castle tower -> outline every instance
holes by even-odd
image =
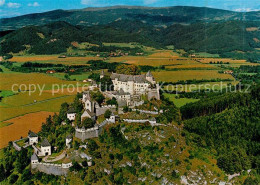
[[[33,165],[34,164],[38,164],[39,163],[38,158],[35,153],[31,156],[31,164]]]
[[[155,84],[156,83],[152,74],[149,70],[146,75],[146,80],[152,83],[153,84]]]
[[[94,110],[94,102],[93,102],[89,91],[85,91],[84,93],[83,91],[83,101],[85,104],[85,109],[90,111],[91,112],[95,111]]]

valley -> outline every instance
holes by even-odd
[[[0,19],[0,184],[164,184],[227,184],[258,185],[260,181],[260,146],[259,142],[260,104],[260,21],[260,11],[241,12],[203,7],[180,6],[170,7],[114,6],[97,8],[91,7],[74,10],[56,10]],[[38,9],[45,2],[35,3],[27,7]],[[4,1],[0,6],[11,8]]]

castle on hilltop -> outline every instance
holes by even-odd
[[[111,98],[115,97],[117,100],[119,105],[133,107],[138,106],[143,104],[143,100],[142,102],[141,97],[143,95],[147,95],[148,99],[148,100],[155,99],[160,99],[159,85],[155,80],[151,72],[150,71],[145,74],[141,75],[128,75],[122,74],[112,73],[110,77],[113,83],[114,89],[114,91],[110,92],[108,91],[104,93],[104,95],[110,98]],[[104,76],[104,71],[102,71],[100,77],[101,78],[105,77]]]

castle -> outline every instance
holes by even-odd
[[[122,74],[112,73],[110,77],[113,83],[114,89],[114,91],[108,91],[104,93],[103,93],[106,97],[111,98],[115,97],[117,99],[119,107],[126,106],[133,107],[141,105],[144,103],[141,99],[142,94],[143,95],[147,95],[149,101],[150,100],[154,98],[159,100],[160,99],[159,84],[157,84],[151,72],[150,71],[145,74],[141,75],[128,75]],[[100,77],[101,78],[105,77],[104,76],[104,71],[102,71]]]
[[[91,118],[96,124],[91,128],[85,128],[84,126],[80,128],[76,125],[75,130],[75,137],[81,140],[82,142],[87,139],[98,137],[102,132],[105,125],[110,124],[114,124],[119,117],[120,120],[120,114],[124,114],[123,107],[127,106],[135,110],[142,111],[147,114],[156,115],[160,113],[160,110],[154,111],[138,110],[137,106],[144,104],[143,96],[147,96],[148,100],[155,99],[160,99],[159,87],[150,71],[148,73],[141,75],[128,75],[112,73],[110,77],[113,83],[114,89],[113,91],[108,91],[102,92],[100,88],[96,87],[95,90],[99,91],[108,99],[116,98],[117,104],[107,105],[104,102],[100,104],[96,102],[91,90],[83,92],[82,101],[84,107],[84,111],[81,115],[81,122],[87,118]],[[28,135],[29,143],[34,149],[34,153],[31,158],[31,166],[33,171],[40,171],[48,174],[61,175],[65,175],[68,173],[68,169],[72,166],[72,163],[68,156],[64,155],[64,152],[57,157],[63,156],[64,159],[61,164],[55,164],[55,159],[48,160],[48,156],[52,155],[51,145],[46,138],[43,140],[40,145],[37,145],[38,141],[38,135],[30,131]],[[157,125],[156,119],[153,116],[152,118],[140,119],[127,119],[122,118],[122,121],[130,123],[145,123],[149,122],[152,126]],[[75,108],[69,108],[66,119],[72,122],[72,127],[77,115]],[[110,116],[101,121],[97,121],[98,117],[105,114],[107,110],[111,111]],[[72,138],[71,134],[66,137],[66,146],[68,150],[71,146]],[[105,76],[103,70],[100,76],[101,80]],[[44,162],[39,161],[38,157],[42,157]],[[91,166],[91,160],[89,160],[87,165]]]

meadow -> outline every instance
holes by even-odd
[[[240,82],[236,81],[222,81],[220,82],[211,82],[195,84],[176,85],[172,85],[164,86],[164,90],[171,91],[182,91],[189,92],[194,91],[209,90],[209,89],[218,91],[224,88],[229,87],[230,83],[232,85],[236,85]]]
[[[76,79],[74,80],[78,81],[82,81],[88,79],[88,78],[91,73],[92,72],[85,72],[81,74],[73,74],[68,77],[72,80]],[[48,74],[48,76],[50,76],[55,77],[60,79],[65,80],[65,77],[64,77],[66,73],[56,73],[52,74]]]
[[[216,63],[220,62],[218,63],[222,62],[224,64],[228,63],[231,64],[251,64],[245,60],[236,60],[228,58],[194,58],[194,60],[196,60],[202,63],[207,64],[214,63],[218,64]]]
[[[166,82],[177,82],[183,80],[191,80],[195,79],[196,80],[200,80],[204,79],[207,80],[220,78],[218,79],[229,79],[234,80],[234,77],[228,74],[218,73],[218,71],[216,70],[182,70],[178,71],[157,71],[152,73],[157,81]]]
[[[48,63],[60,64],[69,65],[87,65],[86,62],[90,60],[99,60],[103,58],[91,56],[79,57],[73,57],[59,58],[59,55],[27,55],[25,56],[15,56],[9,61],[21,63],[27,62],[31,62]]]
[[[170,94],[164,93],[163,95],[175,104],[175,106],[179,108],[187,104],[187,103],[191,103],[199,101],[199,99],[185,98],[178,98],[178,95],[174,94]]]

